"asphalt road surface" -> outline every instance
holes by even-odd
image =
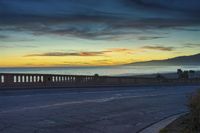
[[[171,86],[165,87],[161,86],[137,87],[100,88],[96,89],[92,88],[88,89],[71,89],[75,91],[67,89],[57,89],[35,90],[15,90],[0,91],[0,133],[134,133],[151,124],[171,115],[187,111],[186,103],[188,96],[196,90],[200,86]]]

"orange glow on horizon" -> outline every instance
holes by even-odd
[[[177,55],[171,55],[162,53],[155,53],[157,52],[152,53],[148,53],[142,52],[135,54],[130,51],[124,52],[123,50],[122,53],[119,49],[120,52],[107,53],[101,56],[63,56],[59,57],[55,56],[45,56],[27,57],[23,56],[13,57],[8,57],[2,58],[0,63],[0,67],[47,67],[66,66],[109,66],[126,64],[136,62],[154,60],[166,59],[170,57],[174,57]]]

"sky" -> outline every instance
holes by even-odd
[[[200,52],[200,0],[0,0],[0,67],[41,67],[64,66],[110,66],[150,60],[157,60],[171,58],[179,56],[196,54]]]

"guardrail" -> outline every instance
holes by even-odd
[[[184,79],[175,79],[155,78],[135,77],[120,77],[102,76],[98,76],[78,75],[59,75],[39,74],[17,74],[19,73],[14,74],[4,73],[0,73],[0,87],[1,89],[12,88],[49,88],[54,87],[52,88],[59,87],[79,87],[100,86],[120,86],[141,85],[164,85],[169,84],[167,85],[180,84],[200,84],[200,80],[199,78],[183,80]]]

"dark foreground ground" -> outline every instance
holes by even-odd
[[[184,115],[180,117],[168,125],[163,129],[159,132],[161,133],[191,133],[189,130],[188,132],[186,127],[188,126],[189,114],[185,114],[187,115]]]
[[[165,87],[157,86],[155,87],[132,87],[110,88],[100,88],[97,90],[92,89],[88,90],[80,89],[77,91],[71,91],[63,89],[30,90],[4,91],[0,91],[0,133],[135,133],[145,127],[168,116],[186,111],[186,105],[187,95],[195,91],[200,86],[183,86]]]

